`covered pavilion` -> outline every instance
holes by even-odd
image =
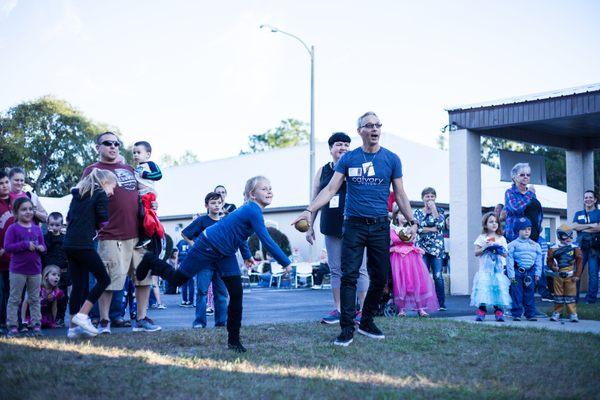
[[[452,261],[451,278],[453,294],[470,294],[472,279],[478,266],[473,249],[473,241],[481,231],[481,135],[539,145],[561,148],[566,151],[567,197],[567,219],[571,220],[574,213],[582,207],[583,192],[594,187],[594,149],[600,148],[600,83],[574,88],[470,105],[447,108],[450,129],[449,138],[450,199],[450,230],[452,236],[450,254]]]

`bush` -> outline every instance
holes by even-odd
[[[274,241],[282,250],[287,256],[291,256],[291,249],[289,240],[285,234],[273,227],[268,227],[267,229],[270,235]],[[253,234],[248,241],[249,247],[253,255],[256,251],[260,250],[260,246],[258,238],[256,234]],[[263,258],[266,258],[266,253],[267,251],[263,246],[262,251]]]

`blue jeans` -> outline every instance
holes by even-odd
[[[194,301],[194,281],[195,280],[191,279],[184,283],[181,287],[181,294],[182,302],[188,302],[193,303]]]
[[[440,307],[445,307],[445,294],[444,281],[442,273],[443,271],[442,258],[438,256],[437,257],[426,252],[423,256],[423,260],[428,269],[432,271],[435,287],[436,293]]]
[[[227,319],[227,313],[228,293],[224,283],[216,271],[209,269],[202,269],[196,276],[197,289],[196,300],[196,307],[194,325],[200,324],[205,328],[207,324],[206,311],[208,287],[211,282],[213,291],[215,314],[215,326],[225,326]]]
[[[126,280],[122,298],[121,307],[121,317],[124,317],[126,312],[127,307],[129,307],[130,319],[135,320],[137,316],[137,306],[135,294],[135,287],[132,282],[130,277],[127,277]]]
[[[595,303],[597,299],[598,289],[598,280],[599,264],[600,252],[596,250],[590,248],[590,249],[583,250],[583,262],[582,264],[584,269],[587,262],[588,264],[588,274],[589,280],[588,287],[588,291],[586,295],[586,301],[591,303]],[[577,281],[577,295],[576,300],[580,299],[579,298],[580,286],[580,281]]]
[[[109,317],[110,321],[118,320],[123,318],[122,309],[123,298],[124,294],[124,290],[119,290],[115,291],[112,291],[112,297],[109,309]],[[95,303],[90,313],[90,318],[100,318],[99,312],[98,303]],[[92,274],[90,272],[89,279],[89,286],[90,288],[94,286],[96,281]]]
[[[204,235],[200,235],[198,241],[190,251],[185,259],[180,266],[180,272],[191,278],[195,276],[203,269],[211,269],[218,272],[221,277],[240,276],[241,272],[235,254],[229,255],[223,255],[212,245]]]
[[[534,296],[535,288],[535,268],[533,267],[520,273],[517,266],[515,267],[515,282],[510,284],[510,293],[513,303],[511,313],[512,317],[520,317],[524,314],[526,318],[534,317],[536,313]]]
[[[538,294],[544,298],[550,298],[552,295],[548,287],[547,281],[547,277],[545,271],[547,270],[544,268],[542,268],[542,274],[536,286],[536,291],[537,289]]]

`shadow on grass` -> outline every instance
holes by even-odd
[[[224,350],[225,335],[223,331],[186,331],[97,338],[93,341],[71,342],[56,338],[0,340],[0,363],[11,368],[0,369],[0,398],[48,398],[48,388],[57,387],[62,399],[79,398],[129,399],[137,398],[266,398],[393,398],[406,396],[416,398],[493,398],[538,397],[591,394],[590,388],[579,386],[576,391],[569,391],[572,385],[565,385],[563,391],[549,390],[539,385],[556,385],[546,362],[541,365],[539,351],[555,351],[552,343],[563,336],[537,332],[529,337],[521,332],[478,328],[447,322],[385,320],[381,326],[391,333],[386,341],[374,341],[359,337],[350,348],[338,348],[331,345],[331,339],[337,331],[309,324],[252,327],[244,330],[250,352],[240,356]],[[584,352],[589,349],[581,348],[582,353],[562,361],[567,369],[576,368],[578,361],[585,361]],[[519,339],[513,349],[501,342],[501,338],[509,341]],[[600,344],[592,335],[591,349]],[[537,382],[526,375],[536,376],[543,371]],[[515,377],[515,370],[530,372]],[[539,346],[526,349],[535,342]]]

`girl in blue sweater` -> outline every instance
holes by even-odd
[[[227,329],[228,333],[228,348],[238,352],[246,351],[240,340],[240,330],[242,314],[242,297],[243,293],[239,266],[235,254],[239,247],[247,267],[253,265],[253,259],[246,242],[251,233],[256,233],[265,248],[289,272],[291,268],[289,259],[271,238],[265,226],[262,210],[272,202],[272,192],[270,182],[264,176],[256,176],[247,181],[244,192],[245,204],[230,214],[224,219],[206,229],[195,242],[179,269],[175,269],[170,265],[150,254],[145,255],[136,272],[137,279],[145,278],[150,271],[154,275],[158,275],[170,283],[179,286],[191,279],[202,269],[210,268],[219,273],[227,288],[230,299],[228,309]]]

